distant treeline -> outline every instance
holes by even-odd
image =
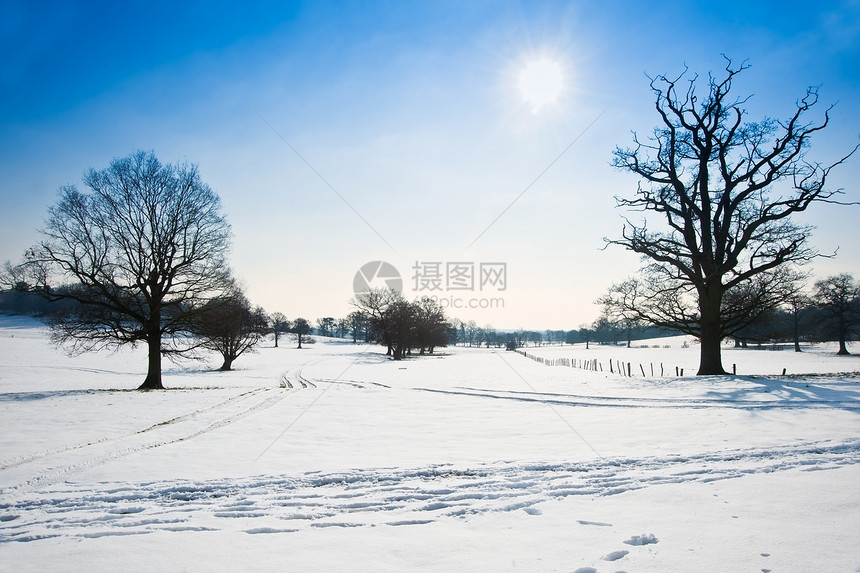
[[[20,314],[38,317],[46,317],[53,312],[68,310],[78,304],[70,300],[51,302],[37,292],[29,289],[25,284],[21,288],[13,289],[0,289],[0,312],[11,314]],[[58,287],[62,289],[68,287]]]
[[[596,344],[609,345],[628,344],[632,341],[677,336],[679,331],[647,325],[613,322],[602,317],[588,326],[570,330],[498,330],[488,325],[480,328],[474,321],[466,322],[453,319],[450,342],[462,346],[503,348],[566,344]],[[833,339],[829,319],[821,308],[810,305],[793,312],[781,309],[768,313],[733,339],[738,346],[780,343],[828,341]],[[25,288],[0,290],[0,313],[48,317],[52,312],[65,311],[76,303],[69,300],[50,302],[38,293]],[[359,320],[361,313],[354,313],[345,319],[338,320],[328,317],[317,320],[313,333],[317,335],[365,340],[369,338],[366,320]],[[852,332],[848,340],[858,340],[857,332]]]

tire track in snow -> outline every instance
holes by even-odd
[[[279,386],[282,388],[294,389],[298,386],[305,389],[310,387],[317,388],[316,384],[304,377],[300,368],[296,370],[293,370],[282,373],[279,378]],[[297,384],[292,384],[294,380]]]
[[[25,489],[33,489],[60,481],[73,472],[94,467],[138,452],[190,439],[228,425],[274,405],[286,396],[285,392],[265,387],[260,387],[231,397],[213,405],[171,418],[134,432],[81,444],[77,444],[28,457],[22,460],[13,460],[0,467],[0,481],[4,495]]]
[[[98,439],[69,445],[41,452],[21,456],[7,460],[0,461],[0,473],[4,470],[47,457],[100,444],[124,439],[160,428],[167,425],[183,421],[202,414],[224,407],[237,400],[242,400],[253,394],[258,393],[266,388],[258,388],[229,397],[218,403],[202,408],[153,424],[148,427],[116,436],[108,436]],[[61,396],[80,394],[92,394],[98,392],[115,392],[111,390],[97,391],[85,390],[81,391],[60,392]]]
[[[537,392],[514,391],[459,387],[455,389],[442,389],[415,387],[417,391],[490,399],[540,403],[554,405],[588,407],[637,408],[704,409],[708,408],[749,409],[761,410],[768,409],[804,409],[827,408],[850,410],[860,410],[860,400],[785,400],[781,399],[769,400],[708,399],[620,397],[594,396]]]
[[[251,534],[291,532],[312,528],[422,525],[442,520],[498,512],[524,511],[528,515],[541,515],[541,503],[573,496],[607,496],[662,485],[711,482],[757,474],[792,470],[811,471],[827,470],[860,463],[860,440],[837,442],[828,441],[764,448],[737,449],[686,455],[634,458],[607,458],[578,463],[500,463],[466,467],[443,465],[407,470],[385,468],[328,473],[308,473],[292,477],[271,475],[233,479],[161,481],[132,484],[106,483],[90,488],[66,483],[57,488],[35,493],[16,492],[0,505],[0,542],[33,540],[53,536],[77,538],[173,531],[236,530]]]

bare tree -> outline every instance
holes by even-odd
[[[490,347],[491,344],[498,348],[501,344],[501,339],[498,332],[491,324],[486,324],[483,329],[486,337],[487,347]],[[453,325],[451,325],[452,332],[454,332],[456,337],[456,331],[453,330]]]
[[[387,354],[395,360],[400,360],[417,348],[423,354],[427,351],[432,354],[435,347],[446,346],[455,334],[455,328],[446,318],[440,304],[431,298],[425,297],[415,302],[409,302],[398,292],[391,289],[373,289],[356,295],[352,302],[367,318],[372,339],[387,347]]]
[[[162,389],[161,356],[188,350],[182,334],[188,332],[191,319],[204,304],[231,283],[226,259],[231,230],[222,213],[219,197],[201,180],[196,165],[160,163],[153,153],[138,151],[124,158],[113,160],[104,171],[89,170],[82,179],[90,192],[82,193],[74,186],[61,187],[58,202],[49,209],[42,242],[27,251],[19,269],[38,292],[51,300],[67,299],[79,303],[72,309],[55,315],[51,324],[54,340],[68,345],[72,352],[82,352],[108,346],[143,343],[148,347],[148,371],[140,389]],[[60,282],[74,280],[74,287],[62,290],[55,288]]]
[[[342,318],[337,320],[335,330],[335,336],[339,338],[347,338],[350,331],[350,322],[347,318]]]
[[[626,332],[627,348],[632,347],[632,336],[633,330],[641,325],[642,321],[639,316],[638,312],[628,308],[623,304],[616,304],[619,294],[624,295],[624,292],[619,293],[618,290],[623,290],[629,287],[631,283],[629,281],[620,285],[613,285],[607,294],[594,301],[604,307],[602,315],[607,321],[612,323]]]
[[[371,324],[379,342],[387,346],[387,354],[391,355],[394,360],[402,360],[417,341],[416,324],[417,309],[399,293],[389,290],[389,297],[381,309],[381,313],[374,312],[371,316]]]
[[[395,343],[393,329],[389,324],[390,317],[387,312],[390,305],[402,296],[392,289],[372,288],[365,292],[357,293],[355,297],[351,302],[357,309],[358,315],[353,315],[356,319],[360,316],[366,317],[367,341],[372,340],[379,344],[385,344],[387,348],[387,355],[393,355]]]
[[[686,72],[674,80],[661,75],[650,81],[660,124],[644,142],[634,133],[633,148],[616,148],[613,166],[642,178],[633,199],[615,198],[619,207],[658,215],[659,224],[649,226],[647,219],[635,223],[627,219],[620,239],[605,239],[606,243],[620,245],[652,260],[636,290],[640,301],[659,301],[640,313],[642,319],[698,336],[701,341],[699,374],[724,374],[719,343],[732,331],[726,312],[741,317],[743,304],[750,302],[762,309],[760,297],[752,296],[762,286],[783,284],[777,269],[784,265],[801,264],[820,254],[806,243],[812,229],[793,223],[790,217],[817,202],[837,203],[835,197],[842,192],[825,186],[832,169],[850,157],[857,148],[831,165],[807,160],[810,138],[829,124],[829,107],[818,122],[809,123],[803,118],[819,101],[817,88],[810,88],[787,120],[764,119],[758,122],[746,121],[745,98],[733,98],[730,94],[734,78],[748,67],[745,63],[735,68],[728,60],[722,80],[709,75],[706,95],[697,94],[698,76],[685,80]]]
[[[830,336],[835,335],[839,343],[838,355],[848,355],[847,342],[850,337],[860,332],[860,284],[856,282],[851,274],[843,273],[816,282],[813,297],[816,305],[823,314],[825,319],[821,327]]]
[[[586,351],[590,346],[590,342],[594,336],[594,332],[591,325],[586,324],[582,324],[579,328],[578,333],[580,339],[585,341],[586,345]]]
[[[466,338],[470,347],[479,342],[476,340],[479,328],[478,324],[473,320],[471,320],[466,323],[462,326],[465,328]]]
[[[243,354],[252,351],[269,330],[268,320],[263,309],[259,307],[253,308],[239,286],[235,286],[226,293],[208,302],[194,319],[192,328],[195,335],[199,338],[201,347],[220,353],[224,360],[219,370],[231,371],[233,362]]]
[[[352,334],[353,343],[357,343],[360,336],[365,341],[367,338],[367,330],[368,316],[363,311],[357,310],[349,314],[346,319],[349,325],[349,329]]]
[[[334,335],[334,330],[336,326],[336,320],[332,317],[325,317],[317,319],[317,330],[318,334],[322,336],[326,336],[330,337]]]
[[[270,328],[274,336],[274,345],[277,349],[280,336],[289,332],[291,326],[286,316],[280,312],[274,312],[269,318],[269,322]]]
[[[807,295],[800,291],[786,298],[784,306],[790,319],[791,335],[795,352],[803,352],[800,345],[801,331],[803,324],[803,316],[805,312],[811,304],[811,300]]]
[[[596,319],[592,324],[591,327],[592,336],[594,341],[604,345],[611,343],[616,344],[618,340],[618,331],[617,324],[610,320],[608,316],[604,314]]]
[[[309,334],[311,331],[311,325],[306,319],[302,318],[297,318],[293,323],[291,330],[291,332],[297,335],[298,343],[297,349],[301,349],[302,347],[303,336]]]
[[[420,348],[420,354],[428,353],[433,355],[435,347],[445,347],[455,335],[453,325],[447,320],[444,310],[439,302],[429,297],[423,297],[412,304],[415,308],[416,332],[415,345]]]

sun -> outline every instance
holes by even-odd
[[[532,113],[537,114],[543,108],[556,102],[563,91],[565,78],[562,66],[556,61],[542,56],[525,64],[519,74],[518,79],[518,87],[522,98],[532,109]]]

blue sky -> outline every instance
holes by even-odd
[[[197,162],[203,178],[220,196],[234,232],[232,264],[254,302],[291,318],[347,315],[354,273],[367,261],[386,260],[399,269],[408,292],[425,263],[506,263],[507,287],[437,292],[451,304],[495,307],[451,310],[452,315],[501,328],[575,328],[598,317],[594,299],[639,268],[638,258],[620,249],[603,250],[603,237],[619,235],[622,222],[612,197],[632,193],[637,181],[610,168],[612,149],[629,144],[632,129],[645,134],[657,124],[646,74],[679,74],[685,65],[702,75],[723,68],[721,53],[752,64],[735,85],[739,95],[753,95],[748,106],[751,118],[787,116],[808,85],[820,85],[823,104],[836,103],[832,125],[813,142],[812,159],[831,160],[855,145],[860,134],[860,3],[851,0],[817,7],[810,3],[580,2],[264,2],[242,5],[225,2],[2,2],[0,6],[0,260],[18,260],[24,249],[38,240],[37,231],[61,184],[80,183],[82,173],[138,149],[154,150],[161,160]],[[817,206],[801,220],[816,227],[812,245],[839,256],[811,265],[817,277],[844,271],[860,276],[860,249],[855,223],[860,207]],[[538,109],[523,99],[517,83],[523,67],[540,58],[556,63],[564,78],[558,99]],[[853,158],[834,175],[833,184],[859,200],[860,157]]]

